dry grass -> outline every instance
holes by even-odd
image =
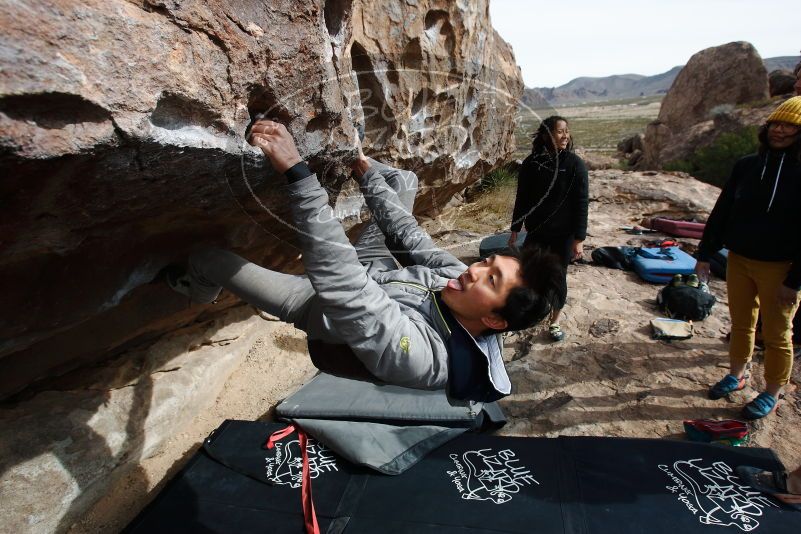
[[[507,229],[510,223],[516,194],[517,181],[502,183],[497,187],[479,194],[470,202],[456,208],[452,214],[454,227],[486,235],[492,234],[499,230]]]

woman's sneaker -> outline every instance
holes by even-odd
[[[741,390],[745,387],[746,381],[746,377],[740,378],[739,379],[733,375],[729,374],[709,389],[708,394],[709,398],[713,400],[717,400],[735,391]]]
[[[744,407],[741,413],[742,417],[750,420],[759,419],[768,415],[776,409],[778,403],[778,399],[772,395],[766,392],[762,392]]]
[[[551,324],[549,327],[549,336],[551,340],[556,341],[560,341],[564,339],[565,335],[561,328],[558,324]]]

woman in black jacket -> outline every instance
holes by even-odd
[[[523,247],[535,245],[553,252],[561,258],[565,271],[570,261],[582,258],[582,242],[586,239],[588,208],[588,175],[584,163],[573,151],[573,144],[567,120],[559,116],[551,116],[543,120],[533,137],[532,153],[524,160],[519,171],[517,193],[511,226],[510,247],[515,245],[518,233],[524,225],[528,233]],[[564,303],[550,316],[549,336],[556,342],[565,338],[558,321]]]
[[[742,158],[736,163],[729,180],[724,186],[706,225],[700,246],[696,271],[702,279],[709,278],[709,256],[724,246],[729,249],[726,278],[732,327],[729,350],[730,373],[709,390],[710,399],[718,399],[745,386],[746,380],[745,371],[753,353],[757,316],[761,311],[766,389],[744,407],[742,416],[749,419],[763,418],[774,410],[784,386],[789,380],[793,363],[792,319],[798,306],[801,286],[801,210],[798,203],[801,198],[801,96],[796,96],[783,103],[771,114],[759,133],[760,148],[758,153]]]

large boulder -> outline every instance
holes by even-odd
[[[770,96],[776,96],[794,93],[794,86],[796,78],[792,71],[785,69],[777,69],[769,73],[769,88]]]
[[[194,248],[209,245],[225,246],[269,267],[299,270],[281,182],[257,150],[245,143],[244,130],[256,114],[265,113],[284,122],[335,200],[356,208],[342,194],[348,191],[346,165],[354,155],[355,122],[366,121],[371,154],[419,172],[422,181],[420,209],[430,212],[512,153],[514,111],[523,86],[512,52],[490,27],[487,0],[453,3],[392,1],[375,4],[359,0],[274,2],[173,0],[49,2],[35,0],[2,4],[0,22],[0,173],[2,255],[0,262],[4,306],[0,318],[0,399],[31,383],[152,340],[182,324],[219,313],[237,301],[227,295],[215,306],[192,306],[152,281],[163,266],[182,259]]]
[[[717,110],[709,120],[699,122],[677,133],[673,132],[663,123],[655,120],[647,125],[644,140],[644,149],[640,158],[635,161],[633,156],[629,160],[630,167],[637,169],[659,169],[666,164],[688,159],[698,150],[712,145],[722,134],[729,133],[741,134],[746,128],[764,124],[770,114],[776,108],[776,103],[768,102],[762,105],[735,109],[727,107]]]
[[[630,160],[632,167],[638,169],[654,169],[659,167],[661,163],[660,157],[662,150],[669,144],[671,137],[671,132],[669,127],[664,123],[656,119],[647,125],[642,143],[643,147],[637,157]]]
[[[617,144],[617,158],[625,161],[629,167],[633,167],[638,164],[643,154],[645,138],[645,133],[638,133],[625,138]]]
[[[642,133],[637,133],[623,139],[617,146],[617,151],[619,155],[624,156],[638,150],[643,150],[644,134]]]
[[[743,42],[734,42],[725,45],[709,48],[695,54],[677,76],[662,103],[657,119],[646,127],[642,154],[633,166],[638,169],[660,169],[665,162],[686,158],[699,148],[710,144],[722,133],[750,123],[742,118],[751,115],[750,110],[735,108],[740,104],[766,101],[769,97],[767,72],[760,56],[751,44]]]
[[[492,29],[487,16],[488,2],[441,2],[434,0],[415,2],[393,0],[379,4],[368,2],[354,2],[352,21],[351,61],[361,95],[366,131],[366,142],[375,156],[417,173],[422,182],[416,203],[416,212],[437,214],[452,196],[507,160],[515,149],[515,114],[524,89],[511,47]]]
[[[734,105],[767,99],[769,97],[767,73],[761,57],[753,46],[746,42],[734,42],[706,49],[693,55],[679,73],[662,102],[658,119],[674,131],[679,131],[692,125],[708,119],[711,110],[718,106],[727,104]]]

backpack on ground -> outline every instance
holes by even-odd
[[[661,289],[657,295],[657,303],[665,314],[670,317],[683,320],[698,321],[705,319],[710,313],[716,301],[715,297],[710,293],[706,284],[699,283],[695,275],[684,276],[676,275],[667,286]]]
[[[632,270],[632,260],[637,253],[638,248],[625,246],[607,246],[594,249],[591,254],[593,262],[606,267],[623,270]]]

